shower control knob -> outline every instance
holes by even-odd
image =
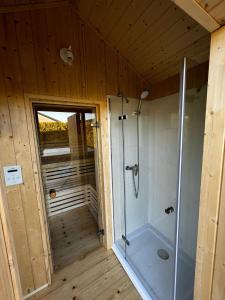
[[[126,166],[126,170],[132,170],[134,168],[131,166]]]
[[[166,214],[170,214],[170,213],[174,212],[174,207],[171,206],[167,208],[166,207],[165,212]]]

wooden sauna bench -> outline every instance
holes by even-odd
[[[95,185],[95,163],[94,158],[84,159],[70,160],[70,161],[45,164],[42,165],[42,173],[44,181],[45,198],[47,211],[48,216],[52,216],[58,214],[86,205],[88,205],[92,214],[97,221],[98,209],[98,202],[96,190]],[[56,198],[52,199],[49,194],[49,191],[53,189],[56,191]]]

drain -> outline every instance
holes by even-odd
[[[164,260],[167,260],[169,257],[169,253],[164,249],[158,249],[157,253],[160,258]]]

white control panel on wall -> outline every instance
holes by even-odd
[[[4,168],[4,172],[5,182],[6,186],[9,186],[21,184],[23,183],[21,167],[20,165],[15,165],[13,166],[5,166]]]

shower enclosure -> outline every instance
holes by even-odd
[[[135,281],[148,299],[171,300],[169,299],[184,300],[193,299],[194,277],[200,188],[201,166],[204,130],[206,87],[186,89],[186,77],[188,77],[187,60],[184,58],[180,80],[180,92],[169,96],[152,101],[144,100],[140,112],[136,111],[140,100],[127,98],[123,94],[118,97],[109,97],[111,146],[112,182],[114,217],[114,250],[135,275]]]

